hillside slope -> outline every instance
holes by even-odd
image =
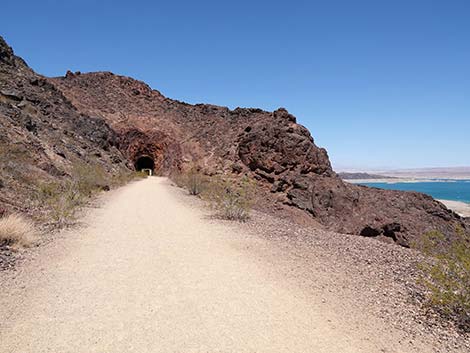
[[[164,175],[197,164],[208,174],[222,172],[249,176],[258,181],[264,199],[303,210],[327,228],[338,232],[390,239],[407,247],[411,240],[430,230],[439,230],[451,236],[456,226],[468,227],[464,220],[437,201],[423,194],[381,190],[344,183],[332,169],[326,150],[316,146],[312,137],[306,128],[296,123],[296,118],[282,108],[272,112],[251,108],[230,110],[225,107],[203,104],[192,105],[167,98],[144,83],[130,78],[106,72],[89,73],[85,74],[68,72],[66,76],[48,80],[67,97],[81,113],[104,118],[116,132],[118,137],[118,147],[131,162],[137,163],[142,156],[148,156],[154,160],[156,170]]]
[[[46,79],[32,71],[21,58],[16,57],[5,41],[0,36],[0,213],[18,211],[34,214],[34,207],[42,207],[33,203],[38,186],[43,182],[61,179],[70,175],[74,163],[81,162],[100,166],[111,174],[126,169],[126,161],[116,146],[118,137],[102,118],[88,116],[78,111],[62,93]]]

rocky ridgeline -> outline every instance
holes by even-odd
[[[144,83],[133,79],[104,72],[82,74],[68,72],[65,77],[46,79],[36,74],[1,41],[0,62],[0,128],[2,145],[23,147],[33,153],[26,166],[37,173],[51,176],[67,174],[68,162],[73,158],[96,159],[108,169],[134,164],[143,156],[151,158],[160,174],[167,174],[197,165],[208,175],[224,172],[239,176],[247,175],[257,182],[260,199],[273,206],[269,209],[286,208],[301,210],[313,220],[334,231],[379,238],[408,246],[411,240],[430,230],[439,230],[450,235],[457,225],[468,226],[464,220],[440,203],[423,194],[381,190],[344,183],[332,169],[326,150],[316,146],[312,137],[306,128],[296,123],[296,118],[282,108],[272,112],[252,108],[231,110],[225,107],[203,104],[192,105],[167,98]],[[11,196],[27,183],[8,186]],[[0,203],[18,205],[10,198],[1,197]]]
[[[79,161],[96,163],[111,173],[126,168],[126,161],[117,147],[117,135],[103,119],[86,115],[78,111],[62,93],[48,80],[32,71],[22,59],[14,55],[13,51],[0,36],[0,212],[10,212],[19,211],[34,214],[34,207],[42,207],[33,203],[36,190],[41,183],[67,177],[71,171],[73,163]]]
[[[326,150],[316,146],[312,137],[306,128],[296,123],[296,118],[282,108],[270,113],[257,109],[229,109],[225,107],[203,104],[192,105],[166,98],[160,92],[153,90],[143,82],[106,72],[83,74],[68,73],[66,77],[50,79],[82,113],[99,116],[106,120],[121,137],[121,149],[131,161],[143,153],[152,155],[161,173],[168,173],[172,170],[195,164],[210,174],[222,171],[254,178],[266,196],[266,202],[276,202],[303,210],[329,229],[339,232],[380,238],[408,246],[411,240],[427,231],[436,229],[450,235],[457,225],[466,226],[465,221],[437,201],[424,194],[373,189],[343,182],[332,169]]]

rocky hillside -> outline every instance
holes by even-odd
[[[326,151],[316,146],[312,137],[306,128],[296,123],[296,118],[282,108],[270,113],[257,109],[229,109],[225,107],[203,104],[192,105],[170,99],[140,81],[106,72],[82,74],[68,72],[66,76],[48,80],[64,94],[81,113],[91,116],[97,116],[106,120],[117,134],[118,147],[131,162],[137,166],[141,157],[150,157],[154,162],[156,170],[163,174],[193,165],[198,165],[209,174],[221,172],[250,176],[258,181],[259,191],[267,201],[291,206],[304,211],[321,224],[334,231],[384,239],[408,246],[411,240],[430,230],[439,230],[450,236],[458,225],[468,228],[468,223],[443,205],[424,194],[374,189],[345,183],[333,171]]]
[[[167,174],[197,165],[207,174],[228,173],[236,176],[247,175],[257,181],[259,199],[278,208],[300,209],[312,220],[334,231],[386,239],[407,246],[411,240],[429,230],[437,229],[450,235],[457,225],[468,226],[467,222],[440,203],[423,194],[380,190],[344,183],[333,171],[326,151],[316,146],[308,130],[295,122],[296,118],[282,108],[272,112],[255,109],[236,109],[204,104],[192,105],[170,99],[140,81],[106,72],[84,74],[68,72],[64,78],[45,78],[32,71],[23,60],[15,56],[9,46],[0,37],[0,210],[32,212],[34,195],[40,182],[68,177],[76,161],[97,165],[112,174],[130,167],[149,167],[161,174]]]
[[[66,178],[70,173],[73,164],[77,162],[99,165],[110,173],[117,173],[125,168],[126,161],[117,147],[117,136],[104,119],[87,115],[77,110],[65,96],[50,82],[30,69],[22,59],[15,56],[11,49],[0,36],[0,213],[17,211],[34,214],[34,208],[42,206],[34,203],[35,194],[40,184],[48,181]]]

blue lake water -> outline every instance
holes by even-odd
[[[409,191],[415,191],[427,194],[437,199],[460,201],[470,203],[470,180],[462,180],[456,181],[444,180],[442,181],[416,182],[410,183],[362,183],[362,185],[386,189]]]

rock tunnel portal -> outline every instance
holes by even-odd
[[[146,172],[150,175],[154,174],[155,167],[155,163],[153,158],[147,155],[143,155],[145,156],[139,156],[135,161],[134,166],[137,171],[142,172],[142,171]]]

